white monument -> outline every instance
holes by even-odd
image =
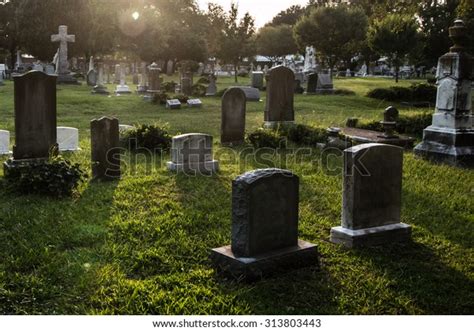
[[[6,130],[0,130],[0,155],[7,155],[11,154],[10,149],[9,151],[10,139],[10,132]]]
[[[128,85],[126,85],[126,71],[125,66],[126,65],[122,64],[120,66],[120,83],[116,88],[115,93],[118,95],[124,94],[128,94],[132,93]]]
[[[57,71],[58,75],[57,84],[78,84],[77,80],[74,77],[70,75],[68,59],[68,49],[67,42],[75,42],[75,35],[67,35],[67,26],[61,25],[58,30],[58,34],[51,36],[51,42],[59,42],[58,61]]]
[[[67,127],[57,127],[57,139],[58,147],[60,152],[67,152],[65,151],[71,152],[80,150],[79,145],[79,131],[77,128]]]

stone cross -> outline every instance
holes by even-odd
[[[58,74],[65,74],[69,73],[68,68],[68,51],[67,42],[75,42],[75,35],[67,35],[67,26],[61,25],[58,30],[59,30],[58,34],[51,36],[51,42],[60,42],[59,51],[59,67]]]

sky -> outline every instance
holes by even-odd
[[[306,5],[309,0],[234,0],[239,6],[239,12],[242,14],[249,11],[256,21],[256,27],[260,28],[268,22],[281,11],[286,9],[294,5]],[[230,9],[231,0],[197,0],[202,9],[206,9],[209,2],[215,3],[223,6],[226,10]]]

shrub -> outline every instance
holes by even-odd
[[[285,142],[285,137],[281,136],[278,131],[267,129],[260,128],[255,131],[247,136],[247,140],[256,148],[266,148],[264,147],[276,149],[284,146]]]
[[[192,86],[192,94],[193,96],[200,97],[205,96],[207,88],[206,87],[206,86],[200,84],[196,84]]]
[[[398,120],[397,119],[397,124],[395,129],[398,133],[403,134],[409,134],[414,135],[421,136],[425,128],[431,125],[432,121],[432,115],[428,113],[418,113],[420,114],[400,116]],[[363,122],[358,124],[357,128],[376,131],[383,131],[383,127],[380,121],[372,121],[368,122]]]
[[[377,88],[372,90],[368,92],[367,96],[371,98],[382,100],[395,102],[412,101],[422,101],[435,102],[437,90],[435,85],[420,83],[416,84],[413,84],[409,87],[403,87],[395,86],[388,88]]]
[[[196,84],[198,84],[205,85],[210,84],[210,80],[208,76],[206,75],[205,75],[201,77],[200,78],[197,82]]]
[[[412,95],[413,101],[424,101],[435,102],[436,100],[437,93],[437,89],[435,85],[423,83],[419,83],[411,85]]]
[[[165,151],[169,150],[171,145],[172,137],[168,132],[168,127],[165,125],[156,124],[154,125],[148,125],[144,124],[139,126],[132,130],[125,132],[124,136],[121,140],[123,146],[133,152],[138,148],[145,148],[152,151],[160,150]]]
[[[161,93],[157,93],[153,94],[152,103],[156,104],[165,105],[166,103],[167,98],[168,100],[168,96],[166,93],[162,92]]]
[[[323,128],[318,128],[312,127],[305,125],[299,124],[297,125],[291,126],[284,130],[284,134],[288,137],[289,140],[297,144],[302,145],[315,146],[319,143],[326,143],[328,135],[327,130]]]
[[[222,89],[218,91],[217,92],[215,95],[217,97],[223,97],[223,96],[227,90],[227,88],[223,88],[225,89]]]
[[[187,102],[189,99],[190,98],[186,96],[183,94],[176,94],[178,95],[174,95],[170,98],[168,99],[177,99],[183,104],[187,103]]]
[[[9,160],[7,162],[10,166],[5,175],[8,187],[12,190],[24,194],[39,194],[57,197],[61,197],[72,196],[80,183],[86,181],[87,175],[81,168],[79,164],[74,164],[60,156],[55,156],[46,161],[42,160],[23,162],[17,162],[13,165],[13,161]]]
[[[353,95],[357,94],[353,91],[348,89],[341,88],[339,89],[335,89],[334,91],[334,95],[338,95],[347,96]]]
[[[166,92],[170,93],[174,93],[177,85],[174,81],[169,81],[171,82],[166,82],[162,84],[162,89]]]

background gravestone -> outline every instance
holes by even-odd
[[[232,245],[211,250],[211,258],[217,270],[230,274],[239,279],[244,278],[250,280],[254,280],[277,271],[284,271],[292,267],[299,267],[317,264],[317,246],[298,239],[299,178],[289,171],[278,169],[262,169],[250,172],[238,177],[233,181],[232,190]]]
[[[264,85],[264,73],[260,71],[253,71],[252,74],[252,80],[251,85],[253,88],[262,89]]]
[[[411,226],[400,222],[401,206],[403,157],[403,149],[396,146],[381,144],[364,144],[344,150],[344,157],[345,167],[343,191],[342,226],[331,229],[331,242],[343,244],[348,247],[363,246],[382,244],[397,241],[404,241],[411,238]]]
[[[56,146],[56,128],[57,124],[56,95],[56,82],[57,76],[35,71],[14,77],[15,126],[15,144],[13,148],[13,156],[14,160],[20,160],[41,158],[48,159],[51,149]]]
[[[221,135],[221,143],[226,144],[239,144],[243,143],[245,134],[246,101],[245,93],[239,88],[232,88],[226,91],[222,99]]]
[[[10,149],[9,151],[10,145],[10,132],[6,130],[0,130],[0,155],[6,155],[10,154]]]
[[[152,63],[149,67],[148,74],[148,79],[149,85],[148,90],[147,92],[152,94],[157,93],[161,90],[161,78],[160,76],[161,70],[157,64],[156,63]]]
[[[93,179],[107,181],[118,179],[121,175],[120,166],[119,130],[119,123],[118,119],[105,117],[91,121],[91,148],[92,170]]]
[[[274,127],[280,124],[294,123],[294,86],[295,78],[293,71],[283,66],[278,66],[269,70],[267,76],[267,93],[265,113],[264,120],[265,118],[265,126],[270,127]]]
[[[79,145],[79,131],[77,128],[69,127],[57,127],[57,138],[58,148],[60,152],[74,152],[80,150]]]
[[[308,76],[308,78],[306,94],[315,94],[317,89],[318,83],[318,74],[316,73],[310,73]]]

